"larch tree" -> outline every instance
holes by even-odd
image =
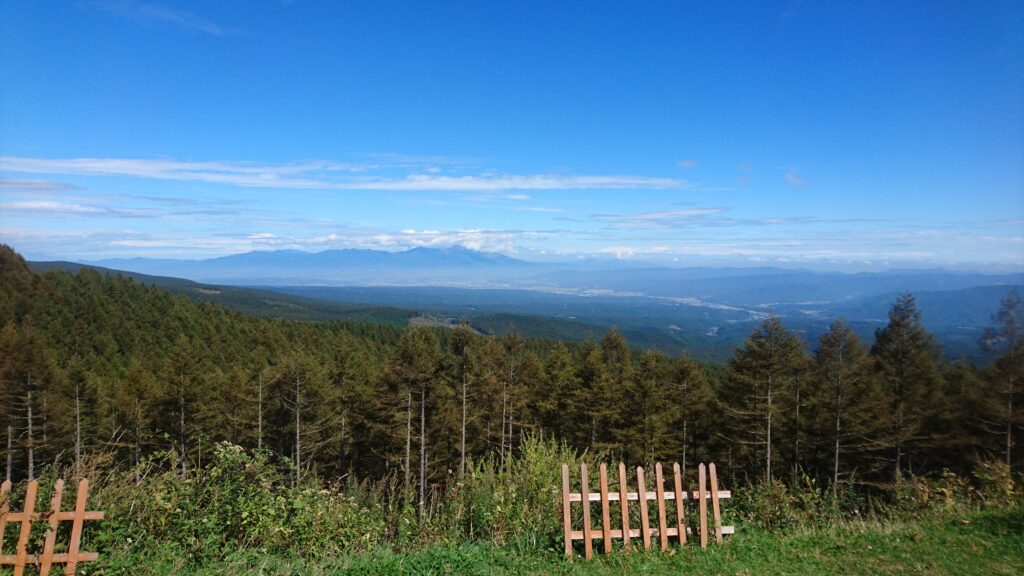
[[[719,396],[721,407],[730,416],[728,429],[740,453],[745,453],[754,461],[763,458],[764,479],[769,482],[773,477],[773,459],[779,443],[780,418],[790,408],[788,392],[807,365],[802,343],[786,329],[779,318],[773,316],[753,331],[743,347],[737,350],[730,361],[728,373]]]
[[[885,327],[877,330],[871,352],[875,371],[883,388],[891,403],[888,411],[891,416],[889,439],[893,447],[894,478],[900,478],[906,468],[912,472],[912,465],[920,450],[926,447],[929,433],[925,426],[930,413],[941,399],[940,377],[936,366],[937,344],[921,323],[921,315],[911,294],[905,293],[897,298],[889,312],[889,322]]]
[[[1014,407],[1020,405],[1018,388],[1021,377],[1024,372],[1024,352],[1021,348],[1024,334],[1024,304],[1016,290],[1012,290],[1001,302],[1000,307],[992,318],[994,325],[984,331],[980,342],[985,350],[999,354],[992,371],[993,392],[992,399],[999,398],[1002,402],[994,401],[989,413],[1003,423],[1003,452],[1006,465],[1012,469],[1013,461],[1012,457],[1015,444],[1015,433],[1021,426],[1021,417]]]
[[[837,489],[841,473],[857,463],[865,464],[864,460],[853,461],[853,456],[868,453],[879,448],[878,434],[881,423],[877,411],[882,402],[866,351],[846,322],[841,319],[831,323],[828,331],[820,337],[815,356],[815,370],[811,379],[808,407],[813,415],[812,436],[819,446],[820,464],[828,462],[833,490]]]

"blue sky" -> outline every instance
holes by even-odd
[[[200,258],[263,249],[402,248],[457,244],[531,259],[626,258],[684,265],[760,264],[851,269],[922,266],[1024,270],[1024,5],[1018,2],[399,2],[226,1],[193,3],[122,0],[39,2],[0,0],[0,239],[31,258],[94,259],[117,256]]]

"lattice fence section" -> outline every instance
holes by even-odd
[[[585,558],[593,557],[593,540],[602,540],[605,554],[611,554],[614,540],[621,540],[623,549],[630,550],[634,538],[640,538],[644,549],[651,550],[653,539],[657,539],[662,550],[668,550],[671,538],[683,547],[691,530],[687,524],[686,500],[696,501],[698,524],[697,531],[702,549],[707,547],[711,532],[719,544],[725,535],[734,534],[734,527],[721,525],[720,500],[730,498],[731,492],[719,489],[715,464],[699,464],[697,491],[683,491],[684,484],[679,464],[673,464],[673,483],[667,490],[661,463],[655,465],[654,491],[647,491],[645,471],[643,467],[636,467],[637,492],[630,492],[625,464],[618,464],[618,491],[610,491],[607,464],[601,463],[599,469],[599,486],[596,492],[590,491],[587,464],[580,464],[580,492],[572,492],[569,464],[562,465],[562,508],[566,557],[574,557],[573,541],[583,540]],[[572,505],[578,501],[582,510],[582,530],[575,530],[573,525]],[[591,504],[600,501],[601,515],[601,529],[595,529],[592,524]],[[639,526],[632,528],[630,501],[636,501],[639,507]],[[652,527],[650,520],[650,501],[656,502],[657,525]],[[616,518],[620,528],[614,529],[612,523],[612,502],[618,502]],[[667,501],[674,501],[674,521],[669,523]],[[708,507],[710,499],[713,525],[709,528]]]
[[[32,481],[27,485],[23,512],[10,512],[11,482],[6,480],[0,487],[0,566],[13,566],[13,576],[21,576],[28,566],[36,567],[41,576],[48,576],[55,564],[64,564],[63,571],[66,576],[73,576],[79,563],[93,561],[99,557],[97,553],[80,551],[81,534],[86,520],[103,520],[104,512],[85,511],[89,485],[87,480],[81,479],[78,484],[76,499],[73,511],[61,511],[64,488],[64,483],[61,479],[55,483],[49,511],[35,512],[38,487],[38,481]],[[44,522],[48,524],[41,553],[28,553],[33,522]],[[66,552],[56,552],[60,522],[73,522]],[[4,554],[8,524],[20,523],[14,554]]]

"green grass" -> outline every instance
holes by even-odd
[[[218,574],[319,575],[358,575],[414,574],[423,575],[470,574],[594,574],[828,574],[832,575],[939,574],[1019,574],[1024,566],[1024,509],[1019,505],[1009,510],[966,513],[922,521],[851,523],[824,529],[797,529],[781,534],[753,529],[741,529],[731,542],[702,551],[692,546],[668,556],[659,552],[622,554],[617,553],[608,558],[565,560],[557,550],[537,550],[529,547],[470,545],[435,547],[404,554],[383,550],[329,559],[313,560],[262,555],[252,550],[216,562],[197,565],[175,558],[170,550],[154,551],[146,557],[106,558],[103,571],[87,573],[122,574],[172,574],[179,576]]]

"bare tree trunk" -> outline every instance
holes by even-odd
[[[339,468],[339,476],[344,475],[344,468],[346,461],[345,437],[346,433],[346,413],[344,408],[341,413],[340,424],[340,435],[339,458],[338,464]]]
[[[1014,378],[1012,373],[1009,380],[1009,385],[1007,405],[1006,447],[1006,452],[1005,457],[1008,470],[1012,470],[1011,465],[1011,453],[1013,444],[1012,440],[1013,408]],[[1012,361],[1011,363],[1011,371],[1013,368]]]
[[[261,449],[262,447],[262,441],[263,435],[262,431],[263,427],[263,394],[262,371],[261,369],[258,378],[258,402],[257,425],[258,429],[257,434],[257,447]]]
[[[6,474],[5,479],[11,482],[13,459],[13,446],[12,442],[13,428],[10,424],[7,428],[7,443],[6,466]]]
[[[772,387],[772,377],[770,373],[768,377],[767,396],[767,431],[766,444],[767,448],[766,465],[766,481],[771,481],[772,475]]]
[[[184,479],[187,473],[185,439],[185,404],[183,392],[179,396],[180,434],[180,466],[181,478]]]
[[[138,416],[136,418],[134,437],[134,456],[135,478],[135,484],[137,485],[141,483],[141,478],[138,466],[141,456],[141,446],[140,444],[141,428]]]
[[[80,398],[80,384],[76,382],[75,391],[75,474],[76,478],[81,478],[81,421]]]
[[[411,404],[412,392],[410,387],[407,391],[407,426],[406,445],[404,463],[404,481],[405,489],[408,490],[410,484],[411,474],[410,466],[412,421]]]
[[[800,433],[801,429],[800,422],[800,398],[801,390],[799,377],[797,377],[796,382],[795,399],[796,403],[795,407],[794,444],[794,454],[793,477],[795,483],[800,469]]]
[[[461,432],[460,461],[460,478],[464,477],[465,473],[466,439],[467,400],[467,379],[465,373],[463,373],[462,392],[462,409]]]
[[[421,519],[425,509],[425,494],[426,472],[427,461],[425,435],[426,383],[421,388],[420,417],[420,468],[419,491],[419,510]]]
[[[184,479],[187,475],[186,452],[185,408],[184,385],[184,375],[179,372],[179,401],[180,449],[180,457],[181,478]]]
[[[27,392],[27,415],[26,419],[27,429],[27,443],[28,465],[28,480],[34,480],[34,449],[33,426],[32,393],[31,390]]]
[[[500,430],[500,439],[499,443],[500,459],[500,468],[504,470],[505,460],[505,446],[504,442],[505,438],[505,426],[507,406],[507,383],[503,384],[502,397],[502,410]]]
[[[509,365],[508,398],[508,458],[507,462],[511,460],[512,454],[513,432],[514,402],[515,362],[514,354],[510,352],[509,357]]]
[[[295,475],[296,486],[301,478],[301,381],[297,374],[294,381],[295,385],[295,464],[296,468]]]
[[[45,448],[48,443],[47,433],[48,423],[48,395],[44,389],[42,396],[42,408],[41,412],[42,420],[42,441],[41,448]]]
[[[688,402],[688,378],[683,380],[682,389],[682,401],[681,410],[683,419],[682,440],[683,438],[682,453],[682,463],[681,470],[684,477],[685,476],[687,461],[688,437],[687,435],[688,421],[687,400]]]
[[[840,454],[841,419],[842,383],[843,350],[841,346],[838,353],[838,368],[836,380],[835,395],[835,425],[834,432],[835,436],[834,447],[833,493],[837,493],[838,487],[839,466]]]

